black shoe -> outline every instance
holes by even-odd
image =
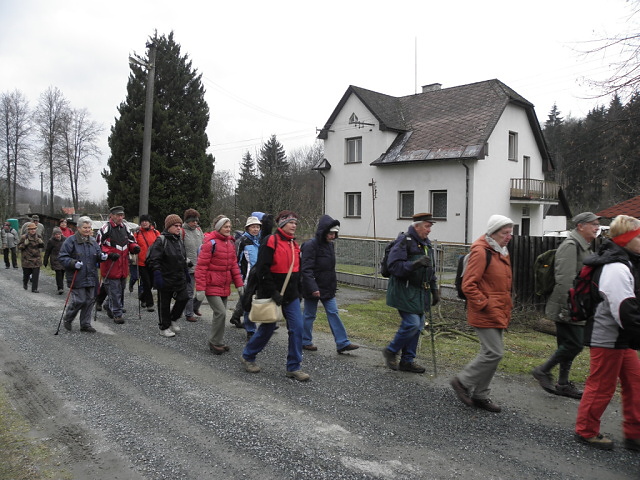
[[[121,317],[116,317],[118,318],[114,318],[114,322],[117,324],[124,324],[125,322],[125,320]],[[109,317],[112,318],[114,317]]]
[[[640,451],[640,439],[635,439],[625,438],[624,443],[624,448],[629,450],[636,451]]]
[[[387,366],[391,369],[394,370],[398,370],[398,365],[397,354],[392,352],[387,348],[385,348],[382,352],[384,358]]]
[[[29,289],[28,288],[28,285],[27,284],[23,284],[24,291],[25,290]]]
[[[571,381],[566,384],[555,384],[555,393],[558,395],[576,399],[582,399],[583,392],[577,388],[575,386]]]
[[[305,350],[310,351],[317,351],[318,349],[318,347],[312,344],[308,344],[310,345],[304,345],[301,347]]]
[[[39,290],[35,289],[36,290],[32,290],[32,293],[39,293]]]
[[[7,266],[4,268],[9,269],[10,269],[10,266]]]
[[[343,352],[351,351],[355,350],[359,348],[359,345],[351,344],[339,349],[337,349],[337,353],[340,354],[345,353]]]
[[[539,384],[543,389],[549,393],[555,394],[557,393],[554,384],[554,380],[552,374],[549,372],[545,372],[539,367],[535,367],[531,372],[532,376],[537,380]]]
[[[493,402],[489,399],[483,399],[473,398],[472,400],[474,405],[478,408],[486,410],[490,412],[498,413],[501,412],[501,407]]]
[[[457,396],[461,402],[468,406],[473,406],[474,403],[470,395],[468,390],[460,381],[456,376],[450,382],[451,387],[453,388]]]
[[[95,333],[97,331],[92,326],[88,325],[89,326],[81,326],[80,331],[83,332]]]
[[[399,366],[399,370],[402,371],[413,373],[417,373],[421,374],[425,372],[426,370],[425,368],[418,364],[414,362],[406,362],[400,361]]]
[[[102,304],[96,303],[96,311],[102,311],[103,309]]]

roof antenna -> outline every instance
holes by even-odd
[[[417,37],[418,36],[414,37],[414,60],[415,64],[414,68],[415,74],[415,94],[419,93],[418,92],[417,85]]]

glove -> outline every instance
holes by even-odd
[[[28,237],[25,237],[24,244],[26,247],[29,243],[29,241]]]
[[[194,265],[194,263],[189,259],[188,258],[187,266],[188,268],[192,268]]]
[[[106,261],[108,259],[108,255],[106,253],[102,252],[100,255],[100,260],[102,261]]]
[[[83,265],[83,262],[81,261],[77,261],[74,266],[77,270],[81,269]]]
[[[430,268],[432,265],[431,259],[427,256],[424,256],[419,259],[414,261],[413,264],[413,268],[414,270],[418,268],[423,267]]]
[[[195,296],[195,300],[199,302],[203,301],[205,297],[205,292],[203,291],[196,291]]]
[[[113,261],[117,261],[120,257],[120,254],[113,252],[108,254],[108,259]]]
[[[280,294],[281,293],[276,291],[272,296],[272,298],[278,306],[281,306],[283,302],[283,296]]]
[[[131,249],[131,253],[134,254],[138,254],[140,251],[140,247],[136,245],[137,246],[135,246]]]
[[[164,285],[164,282],[161,271],[157,270],[156,269],[153,273],[154,283],[155,288],[158,289],[162,289]]]
[[[245,288],[244,286],[240,286],[242,287],[237,287],[237,291],[240,298],[242,298],[244,294]]]
[[[433,306],[437,305],[440,301],[440,295],[437,289],[431,289],[431,305]]]

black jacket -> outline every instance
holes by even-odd
[[[177,291],[186,288],[186,281],[188,269],[186,251],[180,236],[171,234],[164,230],[150,248],[146,260],[146,265],[154,272],[159,270],[162,274],[164,285],[162,290],[172,290]]]
[[[301,254],[302,292],[304,298],[313,298],[312,292],[320,291],[320,299],[327,300],[335,297],[337,289],[337,280],[335,270],[336,261],[334,244],[327,242],[326,237],[332,227],[340,226],[340,222],[327,215],[325,215],[320,218],[316,232],[315,237],[304,243],[301,248]]]

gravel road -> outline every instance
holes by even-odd
[[[53,279],[43,274],[39,295],[21,289],[21,269],[0,271],[0,295],[4,306],[0,331],[0,379],[17,409],[33,424],[33,436],[52,438],[59,457],[77,479],[458,479],[639,479],[640,455],[621,448],[620,405],[611,404],[602,429],[616,440],[618,446],[611,452],[598,451],[576,443],[572,437],[577,401],[545,394],[530,377],[496,377],[493,398],[503,406],[503,413],[494,414],[465,407],[456,398],[447,384],[451,373],[441,364],[438,377],[393,372],[384,367],[379,349],[364,347],[349,355],[337,355],[331,337],[318,335],[319,352],[306,353],[303,367],[313,378],[301,384],[285,377],[286,331],[281,327],[258,360],[264,371],[258,374],[245,373],[239,362],[245,332],[231,327],[225,334],[232,351],[222,356],[212,356],[207,347],[211,311],[206,307],[201,322],[185,324],[175,339],[158,336],[156,313],[143,312],[139,319],[135,297],[126,293],[127,323],[118,326],[99,312],[95,334],[80,333],[77,319],[73,331],[54,335],[66,296],[57,296]],[[343,287],[339,293],[340,303],[361,301],[372,293]],[[429,367],[429,356],[422,362]]]

